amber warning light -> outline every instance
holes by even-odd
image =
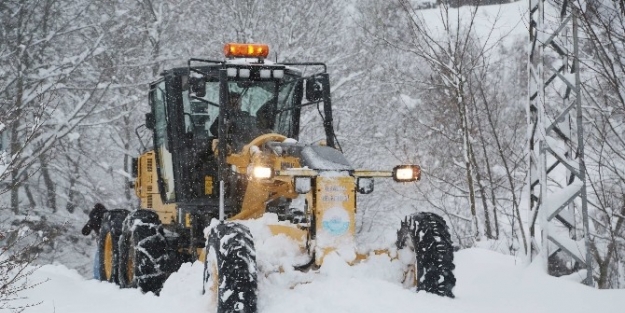
[[[249,44],[231,43],[227,43],[224,47],[224,52],[225,56],[229,58],[233,57],[246,58],[244,57],[255,58],[266,58],[269,53],[269,48],[267,44]]]

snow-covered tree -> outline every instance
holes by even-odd
[[[364,43],[383,54],[385,58],[377,58],[379,73],[372,81],[378,80],[383,87],[380,91],[392,105],[378,115],[383,119],[394,121],[394,127],[378,132],[381,143],[399,159],[411,156],[424,167],[424,182],[416,185],[420,192],[413,200],[421,203],[420,209],[440,210],[451,220],[452,230],[460,244],[467,245],[484,235],[489,238],[497,238],[501,227],[507,224],[506,233],[523,241],[519,218],[518,200],[522,179],[516,172],[523,159],[521,128],[524,124],[523,97],[524,89],[518,83],[517,72],[509,70],[526,67],[522,50],[514,50],[502,41],[506,34],[498,30],[500,21],[496,17],[485,26],[477,24],[479,7],[452,10],[443,3],[434,13],[422,14],[413,1],[396,1],[382,4],[372,1],[360,8],[359,26],[367,33]],[[516,243],[511,239],[510,246],[515,249]]]
[[[581,29],[580,55],[583,84],[584,123],[586,134],[586,159],[589,200],[589,213],[591,220],[591,248],[596,266],[594,278],[599,288],[625,288],[624,274],[625,270],[625,166],[625,72],[625,17],[622,2],[606,0],[576,3]]]
[[[90,3],[59,0],[43,0],[39,1],[3,1],[0,13],[0,52],[0,114],[9,142],[2,161],[4,167],[0,174],[5,186],[0,193],[10,192],[10,206],[15,213],[20,209],[19,190],[24,188],[28,194],[29,185],[21,184],[40,169],[45,176],[47,161],[54,149],[56,142],[71,133],[85,118],[97,103],[98,72],[89,66],[88,60],[98,52],[102,36],[97,25],[78,23],[84,20],[86,9]],[[47,189],[47,204],[55,206],[50,196],[54,193],[55,181],[51,180],[44,183]]]

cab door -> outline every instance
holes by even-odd
[[[175,201],[175,191],[174,176],[172,154],[172,149],[169,145],[168,128],[170,124],[167,110],[165,80],[151,84],[150,88],[149,99],[154,119],[154,145],[156,154],[159,185],[159,189],[164,202],[169,203]]]

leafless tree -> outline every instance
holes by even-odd
[[[55,0],[25,1],[5,1],[1,4],[0,17],[2,30],[0,34],[0,56],[3,78],[0,84],[0,114],[5,130],[8,134],[8,149],[4,151],[0,176],[2,180],[9,179],[8,188],[0,189],[0,194],[9,191],[11,196],[10,205],[14,212],[19,212],[19,191],[27,177],[41,168],[43,176],[48,175],[45,154],[51,150],[57,141],[70,133],[83,119],[97,101],[92,97],[96,94],[86,86],[68,93],[72,88],[72,77],[82,71],[88,71],[85,67],[89,58],[96,52],[102,38],[94,25],[76,25],[88,5],[88,1],[77,4],[70,1]],[[55,203],[51,197],[54,192],[54,182],[50,179],[45,183],[48,190],[48,204],[54,207]],[[29,170],[35,163],[40,165],[36,170]],[[93,85],[97,84],[97,73],[94,80]],[[68,44],[78,49],[68,49]]]
[[[420,148],[418,154],[427,176],[427,184],[420,186],[420,196],[432,208],[443,211],[450,220],[459,242],[471,243],[483,236],[493,239],[499,236],[499,214],[503,214],[519,240],[526,246],[516,193],[520,192],[522,178],[518,177],[517,170],[523,159],[522,153],[516,143],[523,138],[519,130],[524,119],[518,117],[523,111],[515,104],[523,90],[509,87],[518,81],[516,77],[497,74],[511,63],[516,67],[523,65],[511,51],[507,57],[498,57],[502,47],[495,23],[488,32],[477,32],[475,22],[478,15],[479,6],[462,11],[451,9],[444,3],[438,7],[439,17],[425,17],[411,1],[398,0],[390,3],[380,4],[371,3],[369,7],[363,7],[359,25],[367,34],[367,40],[387,49],[387,54],[400,54],[396,64],[388,64],[387,80],[392,87],[385,86],[386,92],[392,91],[399,98],[396,106],[403,107],[399,116],[395,136],[388,149],[400,153],[406,141]],[[509,96],[503,93],[504,89],[514,93]],[[506,213],[506,209],[511,207],[513,211]],[[406,155],[416,153],[408,150]]]
[[[625,284],[623,277],[625,250],[625,156],[625,125],[623,121],[625,117],[625,33],[625,16],[622,1],[597,0],[585,3],[576,2],[575,10],[580,21],[581,67],[584,80],[582,87],[584,94],[584,114],[587,137],[586,157],[591,224],[591,248],[597,267],[594,277],[599,288],[622,288]]]

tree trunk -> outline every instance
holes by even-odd
[[[81,144],[81,139],[76,140],[77,149],[82,152],[78,154],[75,159],[71,157],[69,153],[66,154],[65,157],[67,161],[68,167],[72,169],[72,173],[70,173],[69,178],[69,187],[67,193],[67,200],[65,208],[69,213],[74,213],[77,206],[76,201],[76,197],[79,193],[76,189],[76,184],[80,179],[81,175],[80,169],[81,159],[83,148]],[[68,152],[70,149],[70,145],[68,145]]]
[[[597,288],[600,289],[607,289],[608,276],[609,270],[608,272],[610,261],[609,263],[609,259],[601,260],[601,258],[597,255],[595,255],[595,257],[599,274],[598,276],[594,276],[594,278],[597,284]]]
[[[517,218],[525,253],[527,254],[530,253],[528,246],[527,241],[523,227],[518,204],[516,197],[515,189],[514,180],[500,141],[497,133],[496,126],[492,118],[492,113],[482,87],[480,85],[480,93],[484,101],[486,111],[489,124],[498,149],[498,153],[501,159],[505,169],[507,178],[510,188],[512,199],[513,212],[512,213],[514,217],[516,212]],[[514,231],[514,222],[511,229]]]
[[[74,213],[76,207],[75,200],[76,193],[75,186],[77,179],[73,174],[70,178],[69,183],[70,183],[67,197],[66,210],[70,213]],[[75,171],[78,171],[78,166],[74,166]]]
[[[51,208],[53,212],[57,213],[56,200],[56,184],[51,177],[49,169],[47,164],[44,158],[44,156],[40,155],[39,158],[41,165],[41,171],[44,182],[46,189],[46,205]]]
[[[474,228],[474,236],[478,241],[480,237],[479,225],[476,210],[475,190],[473,176],[472,164],[470,160],[471,156],[471,151],[470,153],[471,145],[469,135],[467,111],[464,99],[464,92],[463,83],[461,79],[460,70],[456,74],[458,82],[458,86],[456,86],[456,100],[460,116],[463,140],[463,155],[465,163],[466,177],[469,190],[469,197],[470,211],[473,219],[472,223]]]
[[[489,181],[491,185],[490,188],[490,199],[493,209],[493,216],[495,229],[495,233],[493,237],[495,239],[499,239],[499,231],[497,213],[497,204],[495,195],[495,191],[493,177],[490,162],[486,148],[487,141],[484,134],[482,130],[482,126],[478,119],[478,129],[480,133],[480,137],[482,141],[482,149],[484,154],[484,158],[486,165],[485,166]],[[488,219],[488,210],[485,203],[485,213]],[[482,197],[486,197],[483,191]],[[479,182],[479,176],[478,179]]]
[[[13,161],[17,154],[21,152],[22,148],[20,144],[19,132],[20,120],[23,111],[22,108],[23,103],[22,103],[24,84],[24,80],[22,76],[23,67],[27,60],[25,55],[27,53],[23,53],[19,60],[20,61],[17,66],[16,89],[14,118],[11,127],[11,146],[10,151],[12,168],[11,173],[11,196],[10,203],[12,210],[15,214],[19,214],[19,190],[20,184],[19,165],[14,163]],[[22,34],[21,29],[25,12],[20,10],[16,27],[17,32],[16,45],[22,44]]]
[[[493,207],[493,216],[495,228],[495,239],[499,239],[500,232],[499,230],[498,223],[497,208],[495,204]],[[492,193],[493,199],[494,201],[494,193]]]
[[[28,173],[25,171],[24,171],[22,180],[25,193],[26,193],[27,199],[28,199],[30,208],[32,208],[36,207],[36,202],[32,193],[28,182],[27,181],[28,177]]]
[[[492,230],[490,220],[490,216],[488,208],[487,199],[485,188],[482,184],[482,178],[480,173],[476,166],[477,162],[473,149],[472,144],[469,144],[469,151],[471,156],[471,160],[475,170],[476,177],[476,181],[478,185],[482,202],[484,209],[484,218],[485,234],[488,239],[493,239]]]
[[[19,214],[19,178],[18,169],[13,169],[11,172],[12,181],[10,186],[11,192],[11,197],[10,202],[12,210],[14,214]]]
[[[19,214],[19,192],[20,182],[19,167],[13,162],[11,171],[10,198],[11,196],[10,203],[12,210],[15,214]],[[19,122],[16,118],[12,125],[11,130],[11,144],[10,155],[14,155],[22,149],[19,143],[18,128]],[[16,107],[20,108],[19,107],[21,100],[21,96],[16,99]],[[16,116],[19,116],[21,110],[17,108],[16,112]]]

